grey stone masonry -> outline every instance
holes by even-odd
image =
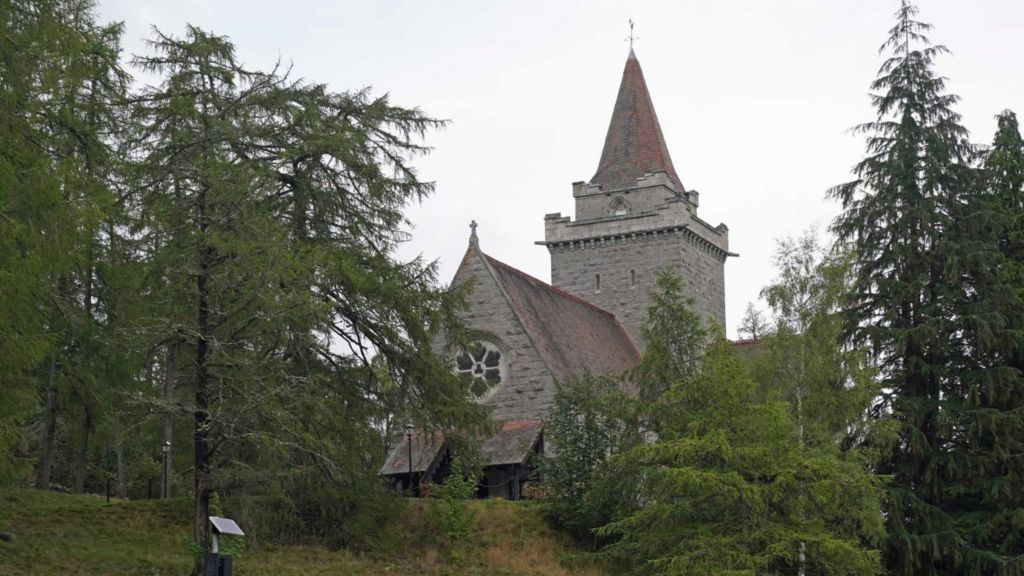
[[[677,191],[666,174],[659,172],[638,177],[634,187],[606,191],[596,185],[577,183],[573,184],[577,221],[557,213],[545,215],[545,240],[537,243],[547,247],[551,257],[551,281],[552,285],[615,314],[642,350],[644,345],[640,337],[640,329],[645,319],[649,292],[654,285],[657,271],[667,265],[681,277],[686,295],[693,299],[694,312],[725,326],[724,264],[727,257],[736,255],[728,250],[728,229],[723,223],[713,227],[696,215],[698,196],[696,191]]]
[[[493,408],[492,416],[496,421],[541,419],[546,418],[554,397],[554,379],[523,326],[510,307],[499,283],[495,280],[493,272],[474,241],[467,252],[453,280],[453,285],[471,282],[472,290],[469,305],[462,318],[468,328],[479,334],[480,338],[496,345],[506,358],[506,372],[501,383],[497,384],[483,402]]]

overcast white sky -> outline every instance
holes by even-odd
[[[636,49],[677,171],[685,186],[701,193],[700,217],[729,225],[731,249],[741,255],[726,264],[728,328],[731,336],[746,306],[773,276],[771,259],[776,239],[815,226],[824,233],[839,207],[824,197],[825,189],[850,178],[849,168],[863,156],[863,140],[848,133],[849,126],[873,119],[867,91],[881,61],[877,51],[891,24],[897,0],[637,0],[629,2],[569,0],[464,1],[386,0],[317,1],[309,0],[98,0],[100,21],[125,21],[125,55],[144,53],[151,26],[179,36],[186,22],[232,38],[241,61],[251,68],[270,68],[278,58],[294,64],[294,74],[340,91],[372,86],[374,93],[390,93],[394,104],[419,107],[434,116],[452,120],[451,127],[428,136],[434,153],[415,162],[422,178],[437,181],[437,195],[410,211],[414,238],[399,254],[439,260],[443,281],[451,279],[465,249],[470,219],[478,220],[481,246],[487,253],[544,280],[551,279],[547,250],[532,243],[543,238],[544,213],[573,214],[570,182],[589,179],[595,171],[627,53],[628,18],[636,20]],[[1024,4],[1019,0],[920,0],[921,19],[934,25],[931,37],[954,52],[938,62],[938,71],[950,79],[949,88],[963,99],[958,109],[977,143],[989,143],[995,128],[994,114],[1008,107],[1024,115],[1024,75],[1021,68]]]

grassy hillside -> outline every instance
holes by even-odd
[[[189,518],[191,505],[184,499],[105,503],[102,498],[48,493],[24,489],[0,489],[0,531],[13,534],[13,542],[0,541],[0,573],[6,576],[81,575],[187,575],[191,565]],[[388,531],[378,552],[361,554],[343,550],[335,551],[315,546],[305,546],[244,550],[234,563],[236,576],[377,574],[430,576],[451,574],[523,576],[530,575],[546,576],[570,574],[558,566],[559,557],[573,551],[567,541],[547,527],[534,506],[492,500],[469,503],[478,512],[473,535],[461,548],[461,559],[454,562],[430,517],[430,507],[423,501],[410,502],[406,512]]]

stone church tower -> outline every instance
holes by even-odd
[[[686,189],[675,171],[639,63],[631,49],[624,71],[598,168],[589,183],[573,183],[576,221],[559,213],[545,215],[545,244],[550,252],[552,285],[614,314],[641,348],[640,328],[645,318],[649,291],[654,285],[657,270],[669,265],[679,276],[696,312],[725,326],[724,263],[729,255],[727,226],[713,226],[697,217],[698,191]]]

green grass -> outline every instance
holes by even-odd
[[[187,575],[191,569],[190,501],[182,499],[106,503],[102,498],[41,492],[31,489],[0,489],[0,531],[12,533],[13,542],[0,542],[0,576],[150,575]],[[247,549],[233,561],[236,576],[369,575],[377,574],[431,576],[453,575],[550,576],[570,574],[559,566],[559,557],[575,551],[563,536],[553,531],[544,523],[537,507],[526,504],[493,500],[470,502],[477,515],[472,537],[458,546],[456,562],[431,520],[430,502],[414,501],[381,538],[376,551],[363,553],[312,546]]]

